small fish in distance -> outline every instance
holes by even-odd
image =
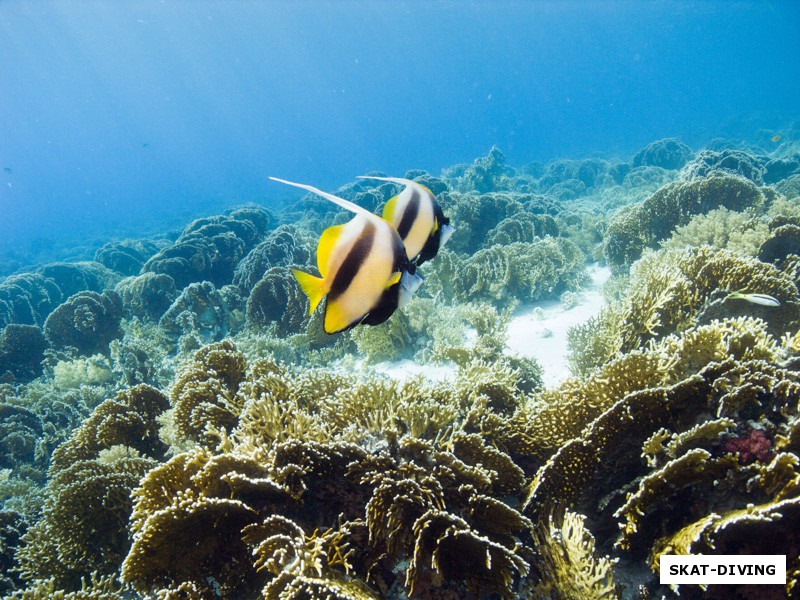
[[[776,307],[780,306],[780,302],[772,296],[766,294],[754,293],[731,292],[725,299],[741,299],[754,304],[763,306]]]

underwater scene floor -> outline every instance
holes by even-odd
[[[510,166],[500,150],[441,172],[371,173],[410,180],[356,179],[331,193],[342,202],[310,193],[279,209],[249,203],[148,237],[106,240],[68,255],[0,258],[0,597],[13,599],[232,598],[426,599],[799,598],[800,590],[800,132],[756,132],[748,142],[714,139],[696,150],[673,138],[654,141],[629,158],[592,157]],[[661,585],[660,555],[786,555],[785,585]],[[373,216],[406,210],[407,188],[441,208],[417,265],[403,258],[412,240]],[[397,263],[380,282],[351,283],[379,262],[380,240],[347,266],[328,259],[371,235],[387,235]],[[347,321],[368,293],[377,300]]]

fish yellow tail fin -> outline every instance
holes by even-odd
[[[298,282],[303,292],[308,296],[310,303],[310,307],[309,314],[313,313],[321,301],[326,292],[323,279],[298,270],[292,269],[292,273]]]

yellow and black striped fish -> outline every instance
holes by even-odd
[[[394,226],[403,241],[409,260],[415,265],[419,265],[435,257],[439,250],[447,241],[455,230],[445,216],[434,194],[425,186],[409,179],[388,177],[360,176],[359,179],[372,179],[405,185],[404,189],[386,203],[383,212],[383,218]]]
[[[401,239],[397,232],[388,222],[358,205],[308,185],[290,182],[272,177],[270,179],[315,193],[354,213],[355,217],[347,223],[330,227],[321,234],[317,250],[317,265],[322,278],[294,269],[293,274],[310,301],[310,314],[314,311],[325,296],[324,330],[329,334],[339,332],[360,324],[377,325],[387,320],[397,308],[405,303],[419,286],[423,279],[413,274]]]

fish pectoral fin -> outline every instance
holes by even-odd
[[[400,282],[403,273],[399,271],[392,274],[386,284],[385,289],[389,289],[394,285]]]
[[[326,292],[323,279],[298,270],[292,269],[292,272],[303,292],[308,296],[310,303],[310,307],[309,314],[313,313],[316,309],[324,296]]]

